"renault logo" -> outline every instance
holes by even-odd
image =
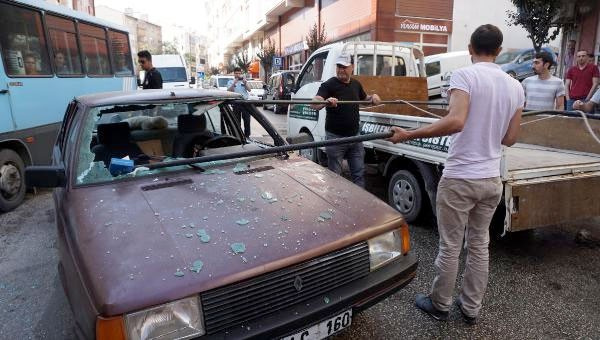
[[[300,276],[296,276],[295,280],[294,281],[294,285],[295,289],[299,292],[302,290],[303,286],[303,282]]]

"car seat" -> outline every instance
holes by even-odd
[[[207,129],[207,120],[205,114],[197,115],[186,114],[177,116],[177,131],[173,143],[173,150],[172,157],[183,157],[188,158],[193,157],[193,146],[200,143],[204,140],[208,140],[215,135]]]
[[[103,161],[107,168],[110,164],[111,158],[122,158],[126,156],[134,160],[143,154],[138,145],[130,140],[130,130],[128,122],[119,122],[117,123],[98,124],[97,129],[97,136],[98,144],[92,147],[92,151],[95,155],[94,161]]]

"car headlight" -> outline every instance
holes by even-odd
[[[397,229],[375,237],[368,240],[370,263],[370,270],[373,271],[390,262],[402,254],[402,235],[400,229]]]
[[[174,339],[188,339],[206,334],[205,333],[201,309],[198,297],[194,296],[129,314],[125,316],[126,333],[129,340],[138,340],[161,339],[165,338]]]

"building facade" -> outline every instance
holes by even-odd
[[[48,2],[65,6],[75,10],[83,12],[93,16],[95,16],[95,9],[94,0],[45,0]]]

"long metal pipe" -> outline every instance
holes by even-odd
[[[312,148],[367,141],[381,139],[389,138],[394,134],[391,132],[384,132],[382,133],[375,133],[358,136],[346,137],[314,142],[301,143],[290,145],[271,147],[263,149],[238,152],[227,154],[204,156],[179,160],[150,164],[136,166],[136,168],[142,167],[146,167],[150,169],[155,169],[176,166],[210,162],[212,161],[233,159],[237,158],[263,155],[293,151]]]
[[[230,103],[251,104],[255,105],[270,104],[280,104],[284,105],[303,104],[313,104],[318,105],[327,104],[327,101],[318,101],[308,98],[300,98],[302,99],[284,100],[237,100],[227,101]],[[426,101],[414,101],[392,100],[384,100],[379,103],[384,104],[424,105],[447,106],[447,103]],[[359,100],[339,100],[337,104],[345,104],[374,105],[371,101]]]

